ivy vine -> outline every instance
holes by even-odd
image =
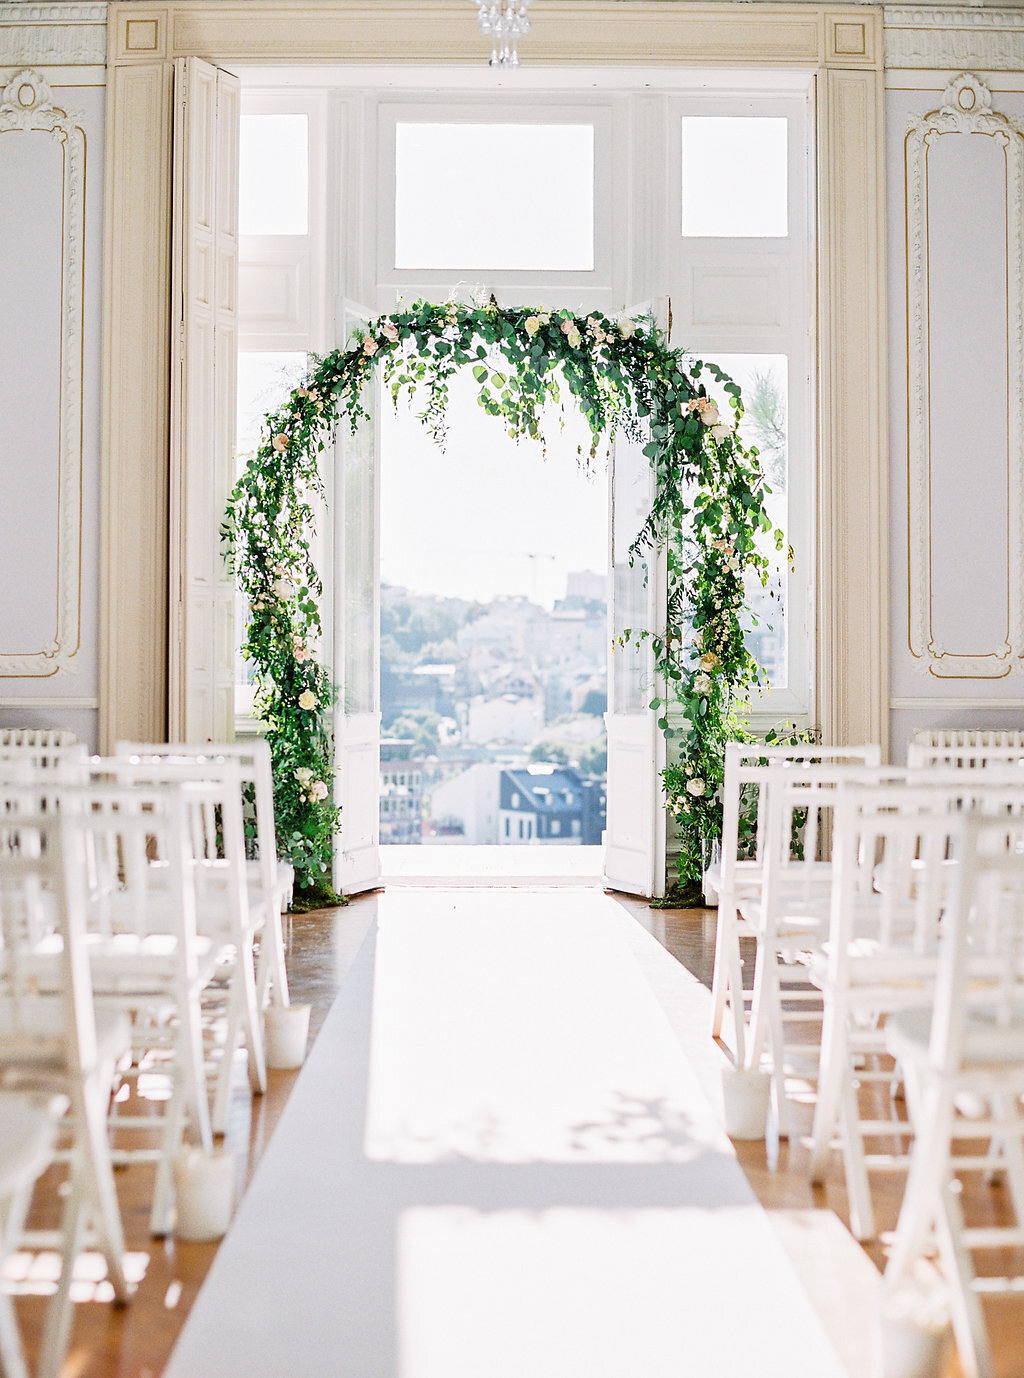
[[[579,459],[590,466],[618,432],[641,443],[655,473],[655,503],[631,550],[631,559],[645,565],[662,549],[667,559],[668,613],[665,630],[632,629],[623,640],[650,639],[659,687],[651,702],[666,736],[678,738],[676,760],[664,774],[666,795],[680,838],[679,880],[685,886],[699,883],[703,841],[720,835],[722,765],[726,740],[747,734],[740,716],[762,673],[744,642],[745,579],[767,583],[771,567],[764,537],[783,545],[765,509],[766,483],[754,448],[745,448],[736,432],[743,410],[739,387],[717,366],[672,349],[652,321],[497,305],[493,299],[484,306],[416,302],[370,322],[347,347],[314,360],[305,382],[266,421],[266,433],[230,496],[222,532],[231,564],[250,608],[243,653],[255,668],[256,713],[266,725],[274,766],[275,804],[282,851],[295,865],[298,893],[328,896],[332,842],[339,815],[331,797],[332,758],[329,714],[335,691],[319,656],[321,583],[312,557],[313,498],[325,498],[319,456],[332,443],[341,417],[356,431],[367,417],[366,388],[378,368],[396,403],[403,395],[417,398],[421,420],[443,445],[449,381],[458,369],[472,368],[483,409],[503,422],[511,437],[544,441],[545,407],[574,404],[589,423],[590,443]],[[729,413],[723,417],[704,377],[728,398]]]

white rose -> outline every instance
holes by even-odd
[[[275,451],[282,452],[288,448],[289,443],[289,436],[285,433],[279,433],[273,437],[272,443],[272,447]]]
[[[693,686],[696,691],[701,694],[705,694],[710,691],[712,684],[711,677],[707,674],[702,672],[694,677]]]
[[[624,341],[630,339],[636,331],[636,326],[634,321],[630,319],[625,319],[619,323],[619,332]]]
[[[733,432],[731,426],[722,423],[712,425],[711,431],[713,438],[717,441],[722,441],[732,436]]]
[[[297,768],[294,772],[295,778],[304,786],[309,784],[313,774],[312,769],[303,767],[304,768]]]
[[[322,781],[317,781],[312,784],[310,792],[314,801],[321,801],[327,798],[328,790],[326,783]]]
[[[298,706],[302,709],[308,711],[316,707],[318,701],[312,691],[307,689],[298,697]]]
[[[568,342],[572,348],[578,348],[583,340],[579,329],[574,326],[566,333]]]
[[[540,319],[536,316],[530,316],[525,322],[524,328],[529,337],[534,337],[540,329],[541,323]]]
[[[688,780],[686,786],[687,792],[695,797],[700,797],[704,795],[706,791],[706,785],[704,780],[698,777],[695,777]]]
[[[283,600],[287,600],[293,596],[295,591],[294,586],[290,581],[284,578],[279,578],[274,581],[272,588],[277,597]]]
[[[705,426],[714,427],[719,421],[719,412],[718,407],[712,403],[701,408],[701,420]]]
[[[714,670],[720,663],[719,657],[715,653],[709,652],[700,657],[699,664],[702,670],[709,671]]]

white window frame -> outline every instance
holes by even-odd
[[[785,719],[803,726],[815,720],[813,661],[816,480],[815,350],[813,286],[816,266],[814,161],[815,83],[808,73],[793,74],[791,89],[726,89],[680,94],[668,102],[666,195],[677,232],[668,239],[668,276],[674,311],[673,342],[709,361],[728,354],[785,355],[788,363],[787,432],[789,470],[787,488],[787,539],[796,556],[793,568],[786,567],[787,686],[760,691],[751,702],[751,718],[756,731]],[[681,232],[682,184],[681,121],[685,116],[784,117],[788,125],[788,234],[784,237],[686,237]],[[776,320],[756,322],[695,323],[691,319],[696,282],[702,263],[719,272],[766,273],[775,290]],[[709,169],[709,178],[728,176],[728,169]]]

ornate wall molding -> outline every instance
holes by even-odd
[[[1024,647],[1024,391],[1024,127],[991,109],[991,92],[974,76],[964,73],[947,85],[941,108],[909,123],[905,146],[907,239],[909,590],[909,643],[920,668],[939,678],[1002,678],[1019,667]],[[1006,639],[971,655],[949,653],[936,636],[933,621],[931,474],[932,401],[930,387],[931,324],[930,320],[928,151],[935,140],[950,133],[992,135],[1005,147],[1007,231],[1007,483],[1008,509],[1007,568],[1008,613]]]
[[[106,30],[107,6],[102,3],[35,4],[29,3],[0,3],[0,52],[4,66],[60,66],[103,65],[106,60],[107,35]]]
[[[71,671],[80,640],[81,565],[82,405],[83,293],[85,161],[85,135],[78,115],[54,107],[49,86],[40,74],[27,68],[14,75],[0,94],[0,136],[16,131],[39,131],[51,134],[61,144],[63,223],[61,278],[62,301],[58,505],[57,530],[54,534],[57,581],[56,625],[53,637],[35,651],[8,653],[0,645],[0,677],[48,677]]]
[[[887,69],[1014,71],[1024,67],[1024,9],[1008,8],[921,6],[891,6],[884,10],[884,61]]]

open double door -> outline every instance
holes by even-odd
[[[665,820],[661,788],[665,743],[650,703],[656,691],[649,645],[634,639],[637,630],[662,626],[665,600],[663,563],[656,558],[631,560],[630,548],[653,505],[652,469],[639,444],[619,438],[609,461],[609,614],[607,819],[604,842],[604,876],[609,888],[643,896],[662,895],[665,875]],[[372,398],[366,398],[370,417],[354,435],[344,423],[340,428],[334,455],[332,528],[334,535],[334,672],[339,689],[335,721],[335,797],[341,808],[341,828],[335,862],[335,885],[348,895],[374,887],[380,880],[378,817],[379,743],[379,525],[378,450]],[[345,334],[368,319],[366,311],[348,309]],[[620,645],[627,630],[634,636]]]
[[[170,542],[169,738],[196,742],[228,740],[233,734],[233,592],[224,570],[218,531],[233,474],[234,402],[236,367],[238,79],[194,58],[176,61],[174,299],[182,309],[173,325],[178,345],[172,379]],[[379,526],[378,445],[371,397],[370,418],[354,434],[343,422],[332,454],[326,450],[329,538],[325,564],[325,629],[338,696],[335,712],[335,797],[342,810],[333,875],[336,889],[352,895],[379,883]],[[610,888],[644,896],[662,894],[665,870],[665,820],[660,787],[665,745],[649,702],[656,693],[650,650],[644,642],[617,644],[627,630],[659,627],[664,619],[665,582],[659,561],[630,560],[629,549],[651,507],[653,472],[640,446],[620,439],[610,460],[608,746],[607,818],[604,852],[605,879]],[[368,314],[351,307],[346,313],[345,335]]]

